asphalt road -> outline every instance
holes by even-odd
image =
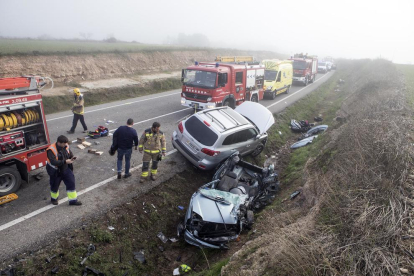
[[[23,183],[21,188],[18,192],[19,199],[7,204],[0,206],[0,262],[26,250],[33,250],[52,242],[63,232],[74,228],[114,206],[126,202],[135,196],[147,191],[173,175],[182,172],[186,166],[191,166],[180,154],[173,151],[171,143],[171,135],[179,120],[195,111],[180,105],[180,89],[152,95],[90,107],[86,109],[85,120],[90,130],[95,129],[99,124],[107,127],[113,132],[118,126],[125,125],[128,118],[133,118],[135,123],[134,127],[140,136],[146,128],[150,127],[153,121],[161,122],[161,130],[167,135],[167,149],[170,153],[160,166],[160,178],[154,182],[138,183],[142,155],[135,151],[131,161],[133,168],[133,176],[126,180],[119,181],[115,179],[116,171],[116,158],[111,156],[107,153],[112,141],[111,137],[103,137],[96,140],[87,140],[93,143],[97,140],[98,144],[91,147],[105,152],[101,157],[87,153],[87,149],[81,150],[76,147],[77,143],[72,144],[71,149],[78,158],[74,165],[76,180],[76,187],[83,205],[79,207],[69,206],[67,202],[61,200],[58,206],[51,205],[48,177],[45,171],[43,179],[37,181],[32,178],[30,183]],[[305,87],[301,86],[295,86],[291,88],[290,93],[277,96],[275,100],[264,100],[260,102],[274,113],[279,112],[299,99],[310,93],[327,80],[334,72],[318,75],[316,82]],[[66,131],[71,127],[72,115],[71,111],[67,111],[46,116],[51,141],[55,141],[58,136],[62,134],[66,135]],[[84,136],[80,122],[75,133],[67,135],[71,141]],[[65,186],[62,182],[60,190],[60,199],[66,198]]]

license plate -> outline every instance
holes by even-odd
[[[190,141],[186,141],[186,143],[189,147],[195,151],[198,151],[195,145],[193,145]]]
[[[192,106],[193,108],[198,109],[199,105],[198,103],[193,103]]]

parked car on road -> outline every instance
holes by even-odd
[[[187,243],[200,247],[209,248],[224,249],[228,248],[227,243],[237,238],[243,229],[250,229],[254,221],[254,215],[253,211],[257,210],[272,202],[279,188],[278,174],[274,172],[274,165],[272,164],[266,168],[259,167],[242,160],[237,152],[228,158],[216,172],[212,181],[201,187],[192,197],[183,222],[178,225],[177,230],[178,235],[184,238]]]
[[[273,115],[266,107],[254,102],[245,102],[233,109],[229,106],[201,111],[192,115],[178,124],[177,130],[173,132],[172,139],[172,145],[194,165],[198,168],[205,170],[215,169],[218,165],[232,154],[237,151],[243,156],[250,154],[253,156],[259,155],[265,147],[268,135],[266,131],[273,125],[274,121]]]
[[[326,63],[327,62],[319,62],[318,65],[318,73],[327,73],[328,71],[328,67]]]

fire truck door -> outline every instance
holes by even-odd
[[[245,91],[246,92],[244,88],[246,87],[245,84],[245,78],[243,70],[242,71],[236,72],[235,85],[235,95],[236,101],[238,101],[244,99],[245,95]]]

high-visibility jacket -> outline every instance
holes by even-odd
[[[78,95],[80,96],[74,95],[74,101],[73,105],[72,110],[74,114],[78,114],[83,115],[84,113],[84,99],[82,94]]]
[[[165,136],[162,131],[157,132],[159,133],[154,133],[151,128],[145,130],[141,137],[139,141],[139,148],[144,150],[144,152],[151,153],[159,153],[160,151],[165,154],[166,150],[166,141]]]
[[[51,144],[47,149],[46,152],[49,150],[51,150],[54,154],[56,158],[57,161],[58,159],[58,152],[56,143]],[[48,160],[47,164],[53,168],[55,169],[59,169],[56,166],[52,165],[51,160],[50,162],[49,156],[47,156]],[[66,149],[68,153],[69,158],[70,156],[70,150],[68,145],[66,148]]]

